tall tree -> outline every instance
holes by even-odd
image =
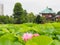
[[[23,14],[23,9],[21,3],[19,3],[17,2],[14,7],[13,12],[14,19],[17,20],[14,22],[19,24],[23,22],[21,22],[22,19],[21,18]]]

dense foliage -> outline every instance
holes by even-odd
[[[8,16],[0,15],[0,24],[10,24],[14,23],[14,20],[12,16]]]
[[[23,24],[18,24],[20,25],[16,24],[0,24],[0,45],[41,45],[39,44],[44,45],[60,45],[60,23],[50,23],[40,24],[30,23],[27,23]],[[28,41],[25,42],[22,38],[22,35],[23,37],[24,33],[28,33],[26,32],[33,34],[37,33],[41,36],[36,37],[32,37],[34,38],[28,40]]]
[[[6,15],[8,16],[2,15],[0,15],[0,23],[3,24],[13,24],[11,23],[16,24],[29,23],[37,23],[38,24],[48,22],[54,22],[56,19],[53,18],[52,20],[48,20],[44,17],[40,17],[42,16],[40,14],[36,15],[32,12],[28,13],[24,8],[23,10],[23,7],[21,3],[17,2],[18,3],[15,3],[13,10],[13,14],[10,16]],[[59,22],[58,18],[57,21]],[[59,14],[59,12],[56,13]],[[50,8],[50,10],[51,10],[51,9]],[[54,17],[54,16],[53,15],[53,17]]]
[[[16,3],[14,7],[13,13],[14,11],[13,15],[15,20],[17,20],[14,22],[19,24],[23,22],[21,21],[22,19],[21,18],[23,14],[23,9],[21,4],[20,3]]]

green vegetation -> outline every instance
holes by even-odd
[[[33,38],[26,43],[26,45],[48,45],[53,41],[51,37],[50,39],[48,36],[41,36]]]
[[[60,45],[60,23],[59,22],[57,23],[57,22],[54,22],[54,23],[45,23],[45,22],[53,22],[53,21],[50,21],[50,20],[49,21],[46,21],[45,17],[41,17],[40,15],[36,16],[32,12],[28,13],[25,9],[23,9],[21,3],[16,3],[13,10],[13,15],[12,16],[4,16],[4,15],[2,15],[0,16],[0,45]],[[27,37],[26,35],[30,35],[28,36],[29,39],[26,38]],[[57,14],[60,14],[60,12],[57,13]],[[25,34],[26,37],[23,36]],[[24,37],[24,40],[23,37]],[[40,24],[40,23],[42,23]],[[51,9],[50,9],[51,10]],[[30,37],[31,36],[31,37]],[[26,38],[26,39],[25,38]],[[24,41],[25,40],[25,41]]]
[[[37,45],[41,45],[39,44],[44,45],[60,45],[60,23],[58,23],[54,22],[56,23],[51,23],[39,24],[31,23],[17,24],[0,24],[0,45],[34,45],[32,44]],[[26,32],[34,34],[35,33],[37,33],[41,35],[37,37],[35,37],[31,39],[26,42],[22,39],[22,35],[25,33],[28,33]],[[36,43],[36,41],[37,41],[37,42]]]
[[[16,3],[14,7],[13,13],[14,11],[13,15],[15,20],[17,20],[14,22],[19,24],[22,23],[21,19],[22,21],[21,17],[23,16],[23,12],[24,12],[21,4],[20,3]]]
[[[30,23],[37,23],[38,24],[48,22],[55,22],[50,20],[49,21],[48,20],[47,22],[45,17],[41,17],[39,13],[39,15],[36,15],[32,12],[28,13],[25,9],[24,10],[21,3],[17,2],[14,6],[13,10],[13,14],[10,16],[6,15],[8,16],[2,15],[0,15],[0,24],[17,24]],[[58,20],[58,22],[59,22],[59,21]]]

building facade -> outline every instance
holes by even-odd
[[[54,16],[55,16],[55,12],[50,8],[47,7],[42,11],[39,13],[43,16],[41,17],[45,17],[47,21],[49,20],[53,20]]]
[[[56,21],[59,22],[60,22],[60,15],[56,15],[55,18]]]
[[[0,4],[0,15],[1,15],[5,14],[3,12],[3,4]]]

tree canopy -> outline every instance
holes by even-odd
[[[14,19],[16,20],[15,23],[23,23],[21,21],[21,17],[23,14],[23,9],[21,3],[19,3],[17,2],[14,7],[13,12]]]
[[[58,10],[57,15],[60,15],[60,11],[59,12]]]

